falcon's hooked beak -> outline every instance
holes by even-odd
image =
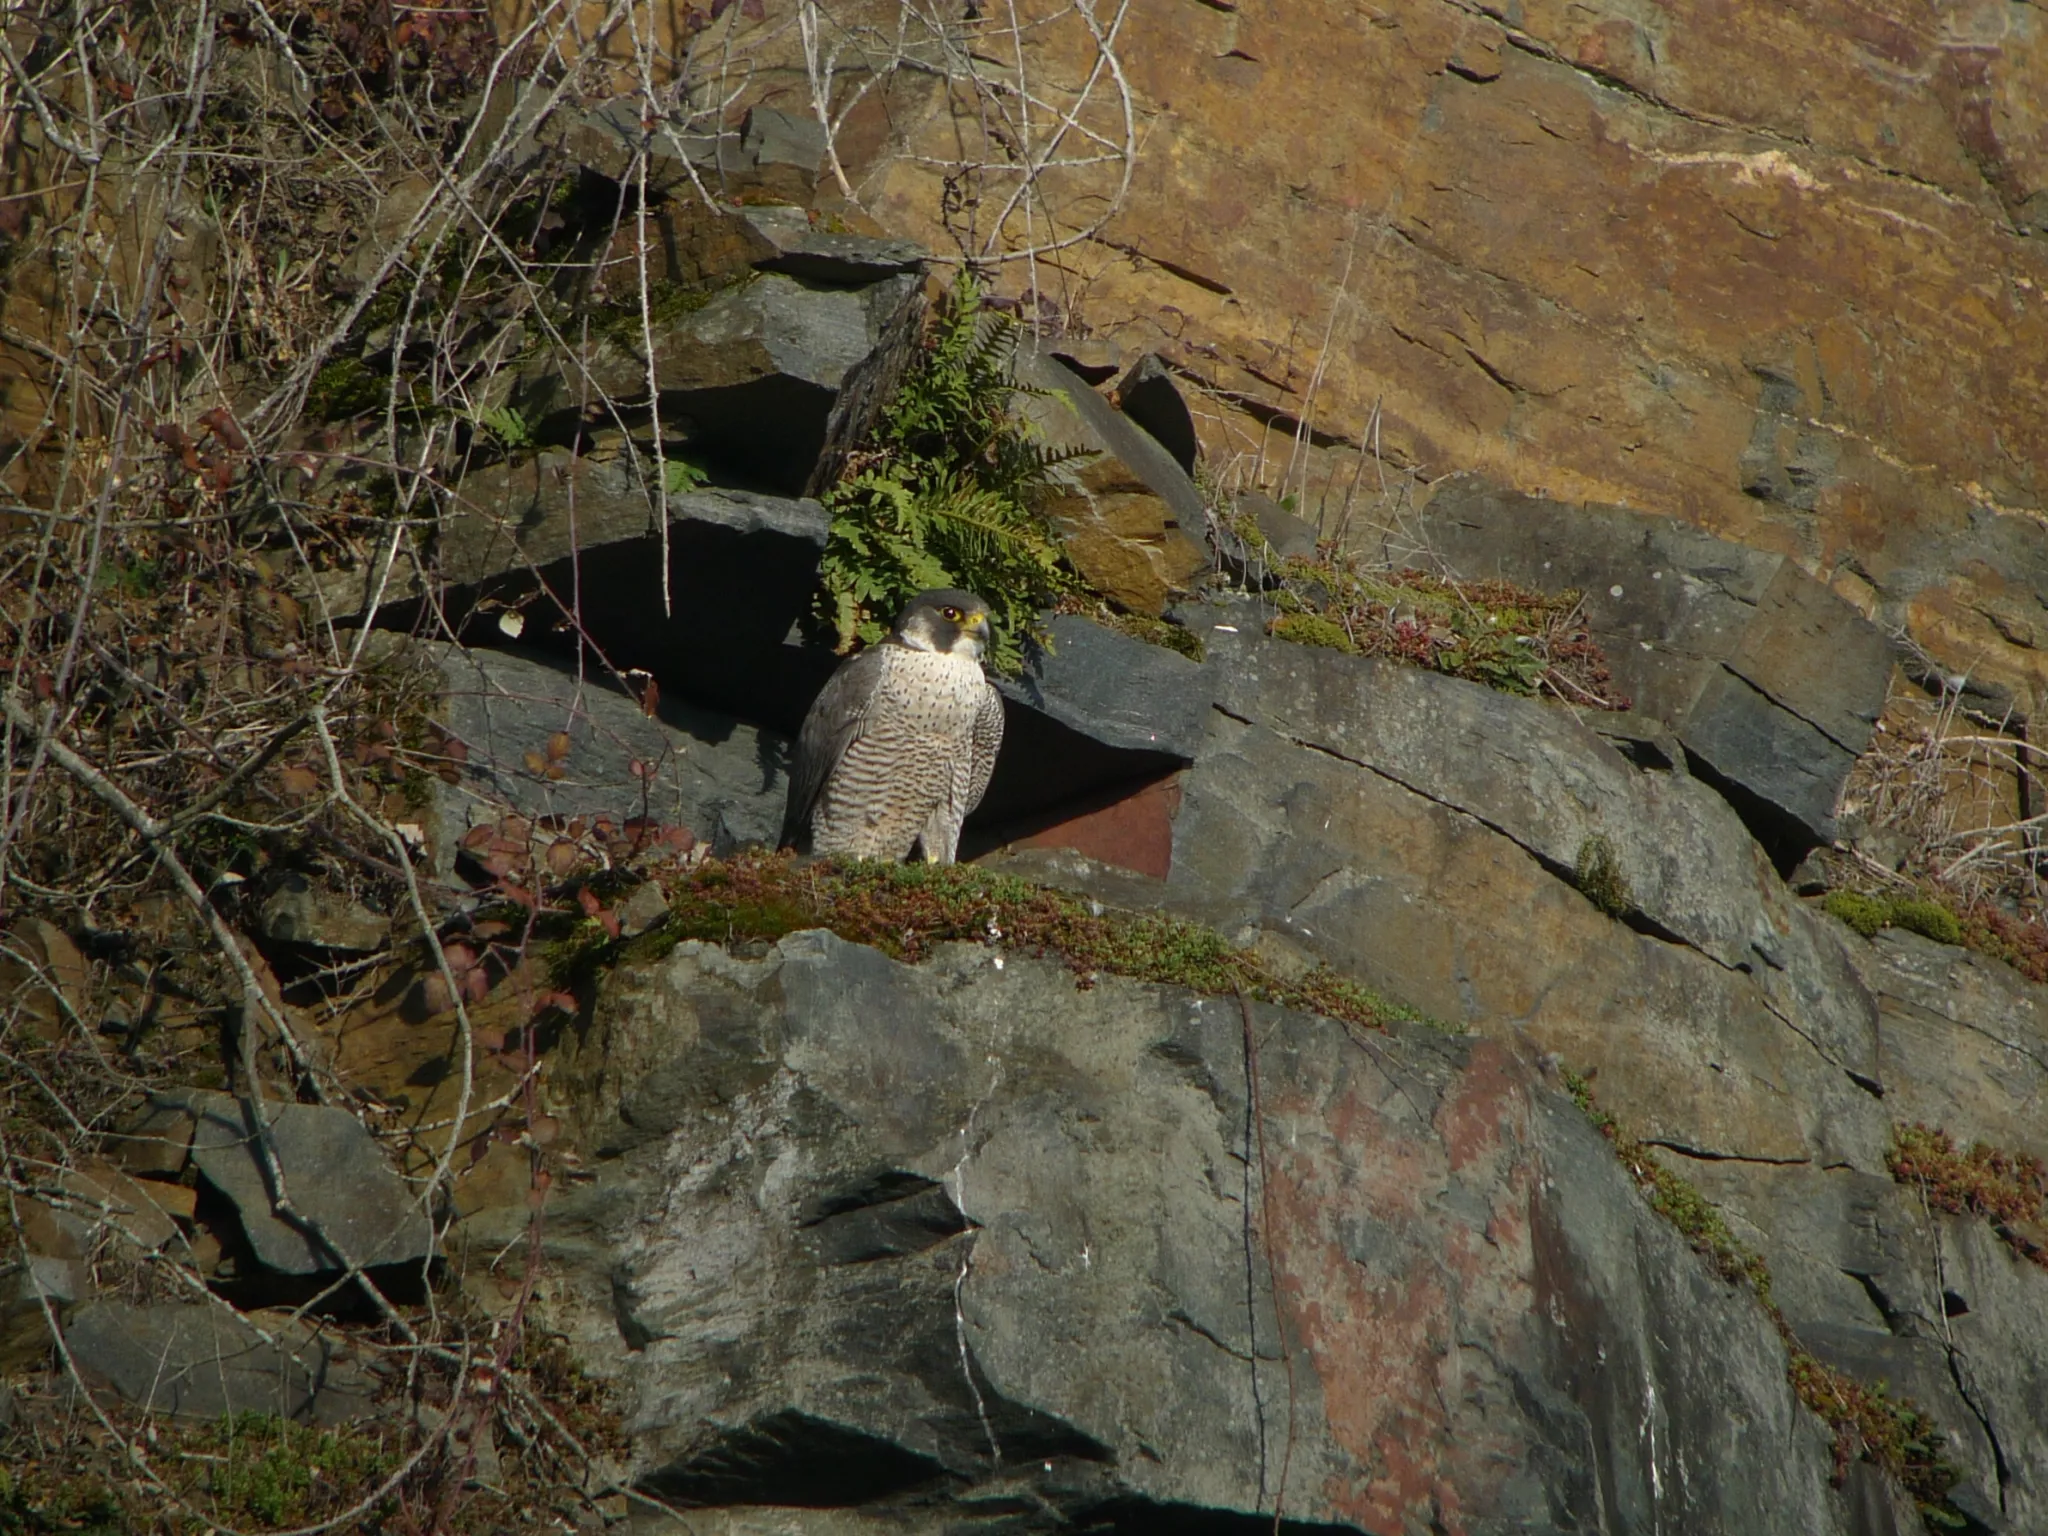
[[[977,658],[987,652],[993,643],[994,629],[991,617],[986,613],[975,613],[970,616],[963,628],[968,638],[973,641]]]

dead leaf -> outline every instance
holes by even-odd
[[[283,790],[289,797],[300,798],[316,793],[320,785],[319,776],[310,768],[300,765],[289,765],[282,770],[281,777]]]
[[[580,851],[575,843],[565,838],[553,842],[547,851],[547,861],[550,871],[558,878],[566,878],[574,869],[578,861]]]
[[[528,750],[522,754],[522,763],[531,774],[537,777],[545,777],[549,765],[538,752]]]
[[[202,415],[199,419],[226,447],[235,452],[245,452],[248,447],[247,439],[226,406],[217,406]]]
[[[550,736],[546,745],[546,756],[554,760],[566,759],[571,751],[571,739],[567,731],[557,731]]]

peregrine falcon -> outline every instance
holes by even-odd
[[[841,664],[810,708],[798,742],[781,842],[792,847],[809,824],[812,852],[901,861],[917,847],[932,864],[954,863],[962,823],[984,796],[1003,735],[1003,702],[980,665],[989,630],[989,607],[964,590],[940,589],[922,592],[906,606],[887,638]]]

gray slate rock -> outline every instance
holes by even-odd
[[[616,1363],[633,1398],[634,1477],[649,1491],[700,1507],[704,1530],[840,1531],[873,1514],[886,1530],[969,1529],[998,1500],[1012,1532],[1268,1525],[1284,1454],[1292,1529],[1401,1531],[1453,1497],[1471,1530],[1681,1529],[1693,1536],[1848,1533],[1849,1506],[1829,1485],[1829,1437],[1791,1398],[1781,1343],[1753,1301],[1728,1289],[1644,1204],[1598,1134],[1498,1046],[1430,1034],[1358,1041],[1329,1021],[1254,1007],[1260,1087],[1250,1098],[1240,1005],[1111,979],[1081,991],[1063,966],[956,945],[916,969],[823,934],[796,934],[754,962],[688,943],[657,967],[617,971],[556,1086],[609,1156],[548,1232],[578,1346]]]
[[[1210,641],[1221,709],[1306,747],[1348,760],[1502,833],[1550,869],[1571,878],[1591,840],[1604,839],[1617,861],[1637,917],[1727,968],[1751,974],[1775,1011],[1829,1060],[1864,1083],[1881,1082],[1875,1007],[1858,982],[1834,928],[1793,899],[1725,800],[1691,777],[1643,774],[1565,709],[1398,664],[1212,628]]]
[[[723,715],[664,698],[654,719],[609,681],[591,675],[582,680],[539,654],[467,649],[437,642],[413,642],[413,649],[439,672],[443,686],[440,718],[469,751],[460,784],[440,790],[436,844],[451,849],[469,827],[513,811],[535,818],[610,815],[617,823],[643,814],[688,830],[721,855],[747,843],[772,843],[779,829],[787,791],[787,741]],[[566,731],[571,743],[558,780],[534,773],[524,758],[530,751],[545,756],[549,739]],[[651,780],[637,780],[629,767],[635,759],[654,767]]]
[[[1215,686],[1201,665],[1176,652],[1126,636],[1079,616],[1063,615],[1050,620],[1051,647],[1033,654],[1019,679],[996,679],[1001,691],[1093,740],[1118,748],[1165,753],[1189,761],[1198,754],[1205,737]]]
[[[65,1341],[89,1387],[106,1389],[147,1412],[204,1420],[242,1412],[272,1413],[284,1418],[334,1425],[370,1411],[374,1381],[362,1368],[339,1358],[335,1342],[283,1317],[264,1317],[264,1329],[276,1342],[267,1342],[258,1328],[223,1305],[191,1304],[136,1305],[101,1300],[80,1310],[65,1327]]]
[[[1894,656],[1888,637],[1786,558],[1729,543],[1679,521],[1614,507],[1562,503],[1506,492],[1473,477],[1453,477],[1431,496],[1422,535],[1430,550],[1467,577],[1503,577],[1538,588],[1580,588],[1592,631],[1608,653],[1618,687],[1633,696],[1637,709],[1669,724],[1685,747],[1740,794],[1752,796],[1809,843],[1833,838],[1835,803],[1850,766],[1867,745],[1882,704]]]
[[[191,1154],[204,1178],[232,1202],[259,1262],[284,1274],[317,1274],[344,1269],[344,1260],[367,1267],[419,1262],[434,1253],[433,1229],[411,1192],[362,1124],[343,1109],[274,1101],[266,1106],[276,1163],[293,1208],[324,1237],[276,1213],[267,1165],[253,1138],[241,1102],[227,1094],[183,1090],[152,1096],[158,1105],[186,1110],[196,1121]]]
[[[54,1313],[61,1325],[66,1314],[92,1291],[84,1263],[74,1258],[22,1252],[0,1277],[0,1374],[10,1374],[34,1368],[47,1356],[52,1344],[48,1318]]]
[[[259,913],[260,932],[266,939],[355,953],[368,953],[382,948],[390,938],[390,919],[297,873],[287,873],[264,902]]]
[[[848,443],[858,438],[867,423],[837,421],[834,408],[848,383],[858,386],[871,356],[889,363],[908,352],[923,314],[922,277],[906,270],[854,288],[770,271],[717,292],[701,307],[654,324],[654,386],[660,391],[665,426],[686,431],[692,452],[724,470],[745,473],[767,489],[793,495],[806,493],[834,431]],[[583,360],[591,391],[624,402],[646,402],[649,366],[639,346],[615,337],[594,344]],[[522,384],[522,406],[533,419],[580,409],[584,386],[550,367]]]
[[[862,285],[904,274],[923,274],[929,263],[931,254],[916,242],[832,232],[815,227],[805,208],[779,205],[741,205],[734,214],[766,247],[754,260],[755,267],[821,283]]]
[[[1312,525],[1288,511],[1270,496],[1255,492],[1239,494],[1237,501],[1239,509],[1252,515],[1260,532],[1276,557],[1283,559],[1312,557],[1316,552],[1316,530]]]
[[[655,506],[629,459],[578,457],[563,450],[545,450],[473,471],[458,484],[438,533],[435,549],[438,571],[448,581],[466,586],[549,567],[580,551],[599,550],[619,544],[635,545],[644,566],[648,549],[658,548]],[[713,535],[755,536],[760,541],[789,542],[791,558],[815,560],[829,529],[829,517],[816,500],[783,498],[735,487],[671,493],[660,499],[671,523],[672,542],[686,550]]]

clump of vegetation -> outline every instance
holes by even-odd
[[[1574,877],[1577,887],[1594,906],[1611,917],[1621,918],[1634,906],[1631,891],[1621,868],[1618,856],[1609,839],[1602,834],[1595,834],[1582,842],[1577,855]]]
[[[1930,1206],[1952,1214],[1976,1216],[1986,1221],[2015,1252],[2034,1263],[2048,1269],[2048,1168],[2030,1154],[2005,1152],[1978,1141],[1966,1152],[1959,1150],[1947,1132],[1921,1124],[1896,1127],[1886,1163],[1895,1180],[1919,1187]]]
[[[1722,1277],[1732,1283],[1748,1283],[1766,1307],[1773,1307],[1770,1276],[1764,1259],[1736,1238],[1715,1206],[1656,1157],[1649,1145],[1627,1133],[1616,1118],[1597,1103],[1589,1078],[1566,1070],[1561,1081],[1576,1104],[1613,1147],[1617,1155],[1653,1208],[1673,1225]]]
[[[2048,926],[2039,918],[2010,913],[1985,900],[1970,905],[1961,913],[1961,942],[1968,948],[2008,964],[2036,983],[2048,983]]]
[[[25,1456],[10,1470],[0,1465],[0,1532],[81,1532],[119,1536],[145,1530],[200,1530],[212,1524],[249,1529],[296,1528],[350,1512],[401,1463],[392,1435],[367,1428],[322,1429],[255,1412],[242,1412],[210,1422],[159,1421],[150,1437],[150,1464],[171,1498],[125,1468],[109,1467],[103,1457],[82,1456],[72,1463]],[[392,1513],[387,1507],[363,1512],[373,1518]]]
[[[1882,928],[1895,927],[1914,932],[1940,943],[1955,945],[1964,943],[1965,930],[1957,915],[1939,902],[1925,897],[1874,894],[1843,888],[1829,893],[1824,902],[1825,910],[1868,939],[1874,937]]]
[[[1055,532],[1037,504],[1054,468],[1068,456],[1033,441],[1008,410],[1012,396],[1022,391],[1011,370],[1021,330],[1013,318],[985,307],[978,286],[964,271],[949,296],[937,306],[923,348],[866,444],[849,456],[842,480],[824,498],[833,518],[821,569],[820,618],[834,629],[841,650],[881,640],[896,615],[915,593],[938,586],[970,589],[990,604],[997,624],[989,661],[998,670],[1013,675],[1022,665],[1024,637],[1033,632],[1041,613],[1078,589]]]
[[[1854,1460],[1863,1458],[1887,1470],[1913,1498],[1926,1522],[1937,1529],[1962,1529],[1968,1521],[1947,1499],[1962,1474],[1945,1458],[1945,1438],[1931,1418],[1909,1399],[1892,1396],[1884,1384],[1867,1385],[1818,1359],[1801,1344],[1772,1296],[1771,1277],[1765,1259],[1735,1236],[1718,1209],[1597,1103],[1589,1077],[1566,1070],[1561,1081],[1576,1104],[1609,1143],[1653,1209],[1673,1225],[1725,1281],[1748,1286],[1786,1343],[1788,1380],[1800,1402],[1828,1423],[1835,1436],[1835,1475],[1838,1483]]]
[[[1055,610],[1060,614],[1083,616],[1100,625],[1146,643],[1173,650],[1198,663],[1206,657],[1206,647],[1200,633],[1166,619],[1119,611],[1105,601],[1074,592],[1062,599]]]
[[[1283,979],[1211,930],[1157,913],[1120,913],[1078,896],[967,866],[823,861],[801,863],[791,854],[748,851],[726,860],[699,860],[670,881],[670,913],[665,923],[645,936],[621,942],[591,923],[551,951],[551,967],[558,986],[609,957],[651,960],[687,938],[722,944],[773,941],[798,930],[823,928],[906,961],[924,960],[938,944],[962,940],[1065,961],[1085,987],[1098,975],[1114,975],[1217,995],[1237,994],[1371,1028],[1419,1016],[1323,966],[1296,980]]]
[[[1278,562],[1280,614],[1270,623],[1269,633],[1295,642],[1398,660],[1520,695],[1548,694],[1588,708],[1629,709],[1632,700],[1615,690],[1605,655],[1588,630],[1577,591],[1546,595],[1502,580],[1458,581],[1413,570],[1377,572],[1325,545],[1314,558],[1294,558]]]

